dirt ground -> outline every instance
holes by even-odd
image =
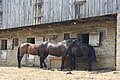
[[[0,67],[0,80],[120,80],[120,71],[95,71],[87,72],[89,71],[71,71],[73,72],[66,71],[50,70],[45,70],[33,67],[23,67],[20,69],[19,69],[16,67]]]

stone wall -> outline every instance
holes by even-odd
[[[21,28],[9,30],[0,31],[0,40],[4,39],[8,39],[6,40],[11,41],[10,39],[17,38],[19,38],[19,45],[22,43],[26,42],[28,36],[29,37],[35,37],[36,43],[37,44],[39,44],[41,40],[41,38],[47,36],[45,35],[53,34],[57,34],[58,36],[57,40],[58,42],[63,40],[64,38],[64,33],[67,32],[71,33],[71,37],[76,37],[78,33],[85,33],[96,32],[105,31],[105,33],[103,35],[103,40],[102,38],[100,46],[96,47],[94,47],[96,51],[97,61],[98,62],[93,63],[93,68],[96,69],[106,69],[110,68],[111,69],[115,69],[116,62],[115,57],[116,57],[115,48],[115,41],[116,37],[115,33],[116,29],[116,19],[109,19],[103,18],[99,18],[94,20],[94,19],[83,21],[72,21],[60,23],[50,24],[34,26],[26,28]],[[12,50],[6,50],[7,54],[7,60],[5,61],[0,61],[0,64],[3,65],[17,66],[17,53],[17,47],[19,46],[17,46]],[[86,64],[83,58],[81,58],[77,60],[77,67],[82,69],[86,68]],[[39,65],[39,58],[37,57],[35,57],[35,65]],[[23,64],[25,64],[25,58],[23,58],[22,63]],[[0,43],[1,45],[1,40]]]

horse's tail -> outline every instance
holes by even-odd
[[[40,44],[37,49],[37,53],[39,57],[40,55],[40,50],[39,52]]]
[[[20,45],[18,48],[17,58],[18,62],[18,68],[20,64],[19,65],[20,61]]]
[[[97,62],[95,51],[95,49],[90,45],[89,44],[90,52],[90,53],[92,56],[93,61]]]
[[[93,50],[94,61],[97,62],[95,51],[94,47]]]

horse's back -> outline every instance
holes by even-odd
[[[30,43],[24,43],[19,46],[22,48],[26,48],[30,47],[33,48],[37,48],[38,46],[38,45]]]
[[[58,43],[58,45],[70,46],[74,39],[66,39],[68,40],[64,40]]]
[[[24,43],[19,46],[21,47],[28,46],[30,44],[28,43]]]
[[[51,55],[55,56],[59,56],[59,48],[56,44],[48,43],[46,48],[46,52]]]
[[[29,44],[29,46],[31,49],[35,49],[38,48],[39,45],[33,44]]]
[[[63,41],[58,43],[58,45],[60,48],[61,52],[66,53],[67,50],[69,46],[69,42],[66,42],[66,40]]]
[[[51,55],[60,57],[61,55],[65,53],[66,49],[66,45],[67,46],[65,42],[63,41],[61,42],[60,42],[57,44],[47,43],[46,52],[46,53]]]
[[[29,44],[28,49],[28,54],[35,55],[39,54],[38,53],[38,45],[34,44]]]
[[[19,46],[20,50],[21,55],[22,53],[26,53],[29,45],[28,43],[24,43]]]
[[[37,55],[37,53],[38,45],[30,43],[24,43],[20,45],[20,50],[21,54],[25,54],[25,53],[33,55]]]

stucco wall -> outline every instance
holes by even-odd
[[[115,63],[116,59],[115,50],[115,37],[116,21],[115,19],[110,19],[100,18],[96,19],[91,19],[84,21],[81,22],[77,21],[78,22],[73,21],[61,23],[59,23],[44,25],[35,27],[27,28],[21,29],[23,28],[17,29],[2,31],[0,31],[0,40],[5,39],[3,38],[10,40],[8,39],[19,38],[19,44],[26,42],[28,36],[29,37],[35,37],[36,43],[37,44],[39,44],[41,40],[41,37],[45,36],[49,34],[57,34],[58,36],[57,42],[58,41],[62,41],[64,37],[64,33],[66,32],[70,32],[71,33],[71,37],[76,37],[78,33],[82,33],[99,32],[100,30],[104,30],[105,32],[104,37],[102,41],[100,46],[96,47],[94,47],[96,51],[97,61],[98,62],[93,63],[93,68],[96,69],[107,69],[105,68],[115,69]],[[17,59],[16,55],[17,51],[17,47],[15,47],[14,50],[7,50],[7,60],[5,61],[0,61],[0,64],[4,64],[3,63],[8,65],[17,66],[17,62],[16,59]],[[78,58],[77,63],[78,68],[86,68],[86,65],[84,59],[79,59]],[[39,59],[37,56],[36,59],[37,60],[35,64],[38,65],[39,65]],[[25,64],[25,59],[23,59],[22,62],[22,64]],[[1,45],[1,40],[0,43]]]

